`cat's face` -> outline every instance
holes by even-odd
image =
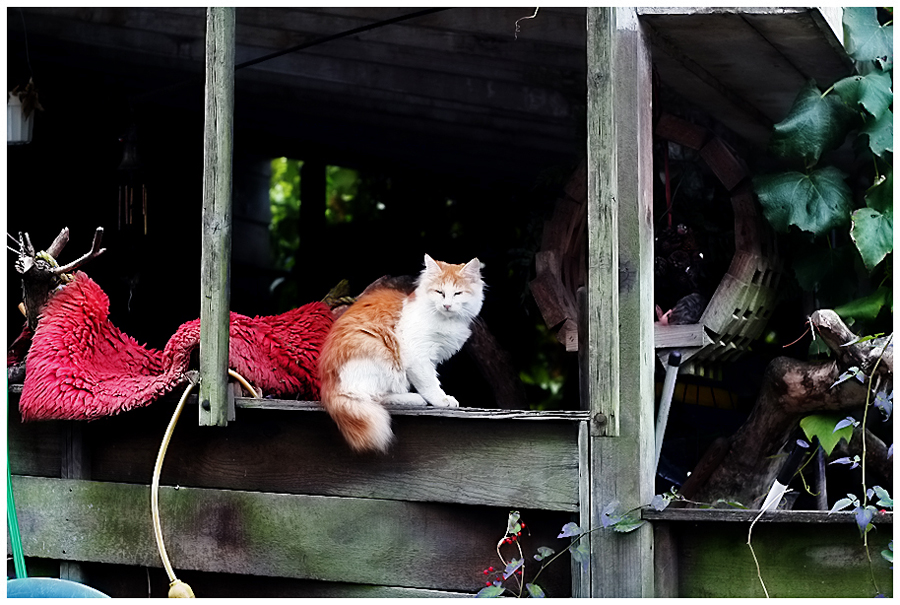
[[[481,277],[481,263],[476,258],[465,264],[450,264],[434,260],[425,254],[425,268],[420,277],[416,296],[424,296],[438,314],[448,317],[453,316],[475,317],[480,311],[482,305],[484,284]]]

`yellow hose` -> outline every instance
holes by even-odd
[[[194,598],[195,596],[190,586],[182,581],[177,579],[165,548],[160,521],[158,497],[160,477],[164,459],[171,437],[189,395],[196,383],[190,381],[178,403],[164,435],[154,468],[151,489],[151,511],[155,537],[159,553],[170,582],[168,597],[173,598]],[[243,377],[229,369],[228,374],[236,379],[255,398],[259,397],[256,392]]]
[[[177,405],[166,431],[156,460],[151,487],[151,511],[157,545],[162,562],[170,581],[169,597],[180,597],[193,598],[194,594],[189,585],[177,579],[167,554],[164,543],[160,521],[158,499],[159,483],[162,466],[167,448],[175,427],[189,395],[195,385],[194,381],[189,383]]]

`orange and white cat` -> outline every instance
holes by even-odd
[[[393,437],[390,425],[390,415],[382,404],[429,405],[441,407],[459,407],[459,401],[443,392],[435,367],[459,351],[471,333],[471,323],[481,310],[484,294],[480,262],[476,258],[465,264],[447,264],[425,255],[425,265],[411,294],[387,287],[378,287],[362,295],[334,324],[325,341],[318,361],[322,403],[352,448],[357,451],[377,450],[386,451]]]

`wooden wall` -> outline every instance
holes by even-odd
[[[430,594],[421,590],[472,594],[484,585],[483,568],[499,565],[494,547],[504,533],[508,511],[520,509],[531,533],[522,542],[527,554],[545,545],[560,551],[568,541],[555,538],[578,507],[578,425],[587,418],[583,413],[506,412],[495,410],[442,411],[433,409],[394,417],[396,444],[386,456],[353,455],[326,414],[314,403],[238,400],[237,420],[226,427],[198,427],[196,398],[177,426],[161,474],[160,510],[167,549],[180,578],[182,569],[212,591],[198,596],[221,596],[226,585],[232,596],[286,596],[302,594],[361,595]],[[149,484],[159,444],[175,402],[168,396],[145,408],[88,423],[52,422],[22,424],[18,418],[14,388],[9,419],[10,464],[24,548],[33,568],[49,561],[78,562],[81,581],[121,596],[146,595],[148,578],[152,594],[160,596],[168,588],[153,537],[149,503]],[[572,587],[567,561],[561,561],[542,574],[541,585],[552,596],[569,596]],[[81,478],[67,478],[74,459],[80,460]],[[259,576],[258,580],[237,582],[238,576]],[[120,572],[135,584],[114,581]],[[210,578],[228,577],[223,585]]]

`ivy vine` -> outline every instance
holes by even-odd
[[[786,118],[775,126],[768,151],[785,164],[785,171],[757,176],[753,183],[765,216],[776,231],[795,236],[794,272],[802,289],[820,294],[830,289],[825,298],[845,320],[874,319],[885,308],[892,310],[891,263],[885,261],[893,251],[893,183],[892,170],[893,136],[892,92],[893,42],[892,20],[880,23],[877,8],[845,7],[843,23],[846,50],[855,62],[855,72],[822,92],[812,80],[800,90]],[[852,135],[856,174],[849,184],[847,173],[824,161],[848,139]],[[863,296],[847,297],[856,288],[853,265],[861,262],[872,283]]]

